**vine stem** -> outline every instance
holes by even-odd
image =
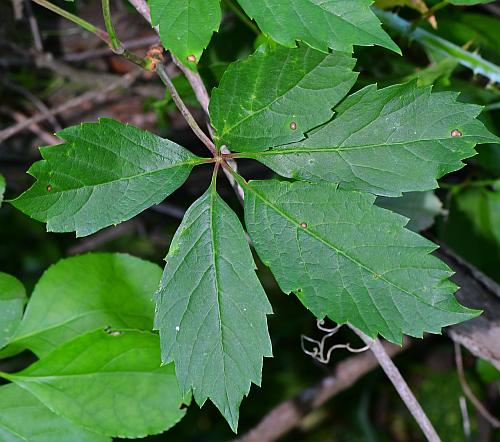
[[[214,157],[218,155],[215,145],[199,126],[189,110],[182,100],[166,71],[164,66],[161,62],[156,65],[156,71],[159,77],[167,88],[174,102],[190,127],[197,136],[210,151]]]
[[[372,339],[356,328],[351,325],[348,326],[364,341],[366,345],[369,345],[372,352],[382,368],[396,389],[398,393],[426,437],[429,442],[440,442],[441,440],[433,426],[419,403],[411,391],[398,369],[389,356],[378,338]]]
[[[110,40],[110,44],[113,51],[122,50],[123,48],[116,34],[114,26],[112,22],[110,8],[109,0],[102,0],[102,6],[103,16],[107,32],[109,36]]]
[[[378,339],[373,340],[354,327],[353,329],[370,348],[379,363],[391,381],[429,441],[432,442],[441,442],[439,437],[428,418],[396,367]],[[208,111],[209,97],[207,91],[199,74],[189,71],[189,75],[186,76],[192,87],[202,107],[208,115]],[[222,161],[217,161],[216,165],[221,164],[226,175],[234,178],[238,185],[239,192],[242,200],[244,197],[244,193],[241,188],[241,183],[246,182],[222,157]],[[151,17],[148,5],[144,0],[128,0],[136,10],[151,24]],[[158,69],[161,64],[157,64],[157,70],[158,74],[164,77],[167,88],[172,87],[180,101],[181,101],[170,79],[163,68]],[[174,61],[186,75],[188,69],[183,66],[173,57]],[[196,123],[196,127],[204,134],[202,135],[207,138]],[[192,117],[188,110],[183,106],[188,113]],[[159,33],[157,27],[155,32]],[[171,97],[175,100],[173,93]],[[214,144],[209,140],[212,145]]]
[[[92,33],[109,46],[114,53],[122,56],[133,63],[147,70],[149,70],[152,61],[148,58],[141,58],[134,53],[124,48],[117,39],[111,20],[110,15],[106,19],[106,13],[104,13],[105,4],[104,3],[110,0],[103,0],[103,12],[105,17],[106,26],[110,25],[114,35],[112,36],[105,31],[99,28],[87,21],[46,0],[31,0],[35,3],[71,21],[86,30]],[[116,48],[113,39],[116,39],[117,46]],[[109,2],[108,4],[108,13],[109,15]]]

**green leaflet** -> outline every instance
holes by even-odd
[[[303,141],[274,148],[264,152],[239,155],[246,157],[255,158],[285,177],[311,181],[325,181],[339,183],[343,188],[364,190],[378,195],[397,196],[404,192],[429,190],[437,187],[437,178],[463,167],[462,160],[476,154],[474,147],[477,143],[498,142],[498,138],[490,133],[476,118],[482,107],[456,102],[457,93],[447,92],[431,93],[431,87],[418,88],[414,81],[406,84],[392,86],[378,90],[375,85],[371,85],[349,96],[335,109],[336,114],[333,120],[311,134]]]
[[[10,380],[32,394],[52,411],[78,425],[107,436],[135,438],[162,432],[174,425],[183,417],[185,411],[180,409],[182,397],[178,388],[173,364],[160,367],[159,340],[156,334],[131,330],[109,331],[98,330],[79,337],[62,345],[46,357],[20,372],[13,374],[0,373],[5,378]]]
[[[405,228],[417,232],[425,230],[432,226],[436,217],[447,213],[438,197],[431,191],[425,192],[412,192],[404,194],[402,197],[395,198],[385,197],[378,197],[375,203],[379,206],[400,214],[410,219]]]
[[[239,406],[243,397],[248,394],[252,382],[260,386],[263,356],[273,356],[265,316],[273,311],[254,271],[255,265],[241,225],[236,215],[217,194],[214,182],[210,189],[190,207],[174,237],[167,257],[163,280],[157,295],[157,309],[155,327],[160,333],[163,362],[175,361],[176,373],[183,394],[191,390],[200,407],[209,397],[236,432],[238,423]]]
[[[352,52],[353,45],[369,46],[378,45],[400,53],[399,48],[382,29],[379,22],[370,7],[372,0],[291,0],[287,1],[273,0],[237,0],[248,15],[255,20],[263,32],[284,46],[294,47],[297,40],[303,41],[312,47],[326,52],[328,48],[341,51]]]
[[[207,46],[214,31],[217,31],[221,20],[221,12],[219,0],[149,0],[152,22],[153,26],[158,25],[161,40],[165,48],[171,51],[185,65],[194,68],[199,60],[203,51]]]
[[[210,105],[211,122],[216,131],[215,140],[218,146],[225,144],[231,151],[255,151],[304,139],[304,133],[328,120],[332,117],[332,109],[345,95],[356,81],[357,74],[352,71],[356,61],[348,54],[339,52],[323,53],[303,45],[295,49],[279,47],[269,52],[258,52],[244,60],[231,64],[226,71],[218,88],[214,89]]]
[[[4,177],[1,174],[0,177],[0,208],[1,206],[3,201],[6,185]]]
[[[28,172],[38,179],[31,188],[12,202],[15,207],[37,220],[47,222],[47,231],[62,232],[76,231],[77,236],[89,235],[103,228],[129,219],[151,206],[160,202],[178,188],[185,181],[194,165],[204,161],[175,143],[134,127],[109,119],[100,119],[98,123],[85,123],[67,128],[57,134],[66,143],[40,149],[43,159],[32,166]]]
[[[258,254],[264,263],[269,266],[284,293],[294,292],[305,306],[319,318],[327,316],[337,323],[350,323],[372,337],[378,334],[393,342],[400,343],[404,334],[421,337],[423,332],[439,333],[442,327],[476,317],[479,312],[460,306],[453,295],[457,287],[447,279],[452,273],[446,265],[430,254],[437,246],[422,237],[403,228],[407,221],[404,217],[374,206],[375,196],[360,192],[342,190],[331,184],[293,183],[271,180],[245,183],[245,217],[247,229]]]
[[[155,264],[128,255],[99,253],[83,255],[62,260],[48,269],[38,282],[30,299],[22,322],[6,350],[11,353],[27,348],[40,357],[45,356],[61,344],[77,336],[101,327],[128,328],[152,330],[154,312],[153,295],[161,276],[161,269]]]
[[[0,386],[0,440],[6,442],[111,442],[111,438],[94,433],[78,426],[52,412],[31,394],[14,384]]]
[[[21,282],[14,277],[5,273],[0,272],[0,349],[8,343],[11,337],[15,332],[22,318],[24,306],[26,302],[26,294],[25,289]]]

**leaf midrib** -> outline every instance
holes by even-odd
[[[267,110],[279,100],[289,93],[295,88],[308,76],[318,68],[331,54],[325,54],[325,56],[311,69],[306,72],[291,86],[287,90],[267,104],[263,107],[257,110],[251,114],[246,116],[228,128],[224,128],[220,135],[221,140],[222,138],[249,119],[253,118],[257,115]],[[260,65],[263,66],[264,62]],[[289,55],[288,53],[287,59]]]
[[[297,221],[267,199],[260,193],[248,183],[246,187],[252,190],[254,194],[260,198],[262,202],[270,207],[283,217],[300,229],[346,258],[350,261],[367,271],[373,275],[377,275],[379,280],[381,280],[392,286],[422,303],[435,309],[445,311],[445,309],[440,308],[440,307],[429,303],[418,296],[399,286],[386,278],[381,274],[376,272],[366,265],[352,257],[334,244],[323,238],[308,228],[306,229],[302,228],[299,221]]]
[[[145,171],[138,174],[125,177],[121,177],[117,179],[113,180],[105,181],[99,183],[83,185],[79,187],[72,187],[59,190],[53,189],[50,193],[41,195],[37,195],[29,197],[24,196],[23,198],[35,199],[52,195],[58,194],[90,188],[95,188],[123,181],[127,181],[140,178],[144,176],[150,175],[166,171],[170,169],[179,168],[185,166],[193,166],[200,165],[208,159],[200,158],[199,158],[179,163],[176,163],[162,168],[150,171]]]

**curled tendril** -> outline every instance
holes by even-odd
[[[321,331],[325,332],[325,335],[319,341],[304,335],[301,335],[301,347],[303,352],[321,363],[326,364],[330,363],[331,356],[334,350],[339,349],[345,349],[352,353],[360,353],[369,349],[371,345],[367,345],[361,348],[352,348],[350,343],[344,344],[337,344],[333,345],[327,349],[325,349],[326,343],[327,340],[338,332],[343,324],[339,324],[332,328],[325,327],[325,320],[317,320],[317,328]],[[312,350],[306,349],[306,343],[310,343],[313,344]]]

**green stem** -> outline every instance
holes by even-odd
[[[376,14],[384,25],[393,30],[397,33],[411,40],[417,41],[423,46],[452,58],[462,65],[470,69],[476,74],[481,74],[496,83],[500,83],[500,67],[484,59],[478,55],[467,51],[459,46],[452,43],[438,36],[419,27],[412,29],[411,23],[393,13],[374,8]]]
[[[110,46],[111,44],[108,33],[98,28],[89,22],[53,4],[46,0],[33,0],[33,2],[69,20],[95,35],[100,39]]]
[[[110,38],[112,48],[114,52],[123,49],[121,44],[117,36],[112,22],[110,9],[109,0],[102,0],[102,6],[103,16],[106,28]]]
[[[199,126],[187,107],[182,100],[166,71],[162,63],[158,63],[156,66],[156,71],[158,75],[167,88],[174,102],[188,124],[196,135],[210,151],[214,157],[219,156],[216,148],[212,141],[208,137]]]
[[[120,44],[119,48],[115,48],[111,38],[107,32],[97,27],[83,19],[53,4],[46,0],[33,0],[33,2],[71,21],[79,26],[95,35],[109,46],[114,53],[121,55],[128,60],[141,67],[148,70],[151,64],[151,60],[148,58],[142,58],[131,52],[123,48]]]
[[[241,9],[230,0],[223,0],[227,7],[246,25],[257,35],[260,35],[260,31],[258,27],[251,21]]]

